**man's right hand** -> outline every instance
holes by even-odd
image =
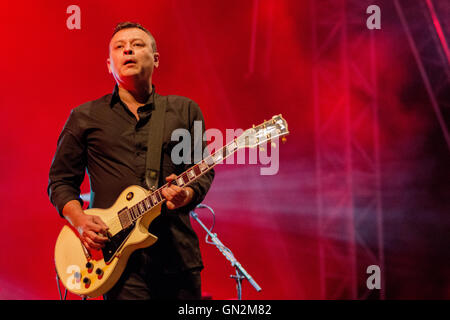
[[[64,216],[78,232],[81,240],[84,246],[89,249],[99,250],[104,247],[105,242],[109,240],[105,235],[107,235],[108,227],[98,216],[93,216],[85,214],[78,200],[72,200],[65,205],[63,209],[63,214]]]

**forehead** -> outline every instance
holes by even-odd
[[[132,39],[140,39],[144,41],[149,41],[151,40],[149,35],[144,31],[140,29],[136,28],[126,28],[128,29],[123,29],[117,32],[111,39],[110,44],[120,41],[128,41]]]

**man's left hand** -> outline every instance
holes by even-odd
[[[169,187],[162,189],[162,194],[167,200],[166,204],[168,209],[172,210],[187,205],[192,199],[194,195],[194,190],[190,187],[184,187],[182,188],[176,185],[170,184],[171,181],[175,180],[177,176],[174,174],[169,175],[171,176],[166,177],[166,181],[169,182]]]

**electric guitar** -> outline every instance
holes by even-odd
[[[99,209],[95,208],[84,210],[85,214],[99,216],[109,228],[108,233],[109,240],[101,250],[89,250],[83,245],[76,232],[71,226],[65,225],[60,232],[55,245],[55,264],[57,273],[64,286],[72,293],[85,297],[96,297],[102,295],[112,288],[123,272],[131,253],[138,249],[150,246],[157,241],[157,237],[148,232],[149,225],[160,213],[161,207],[165,200],[161,191],[167,184],[152,192],[138,186],[131,186],[125,189],[111,207],[107,209]],[[280,114],[270,120],[246,130],[237,138],[187,170],[170,183],[183,187],[187,186],[236,151],[243,148],[252,148],[271,141],[271,140],[288,134],[287,123]]]

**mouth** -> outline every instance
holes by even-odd
[[[125,60],[125,61],[123,65],[137,64],[135,63],[137,62],[133,59],[129,59]]]

